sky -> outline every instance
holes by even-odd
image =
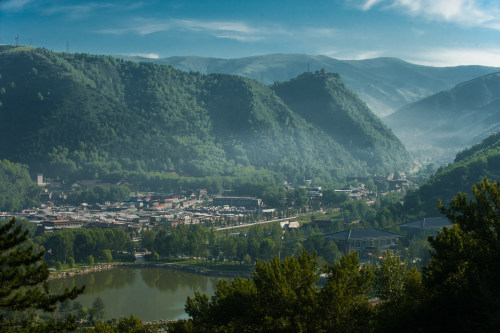
[[[116,55],[138,55],[154,58],[174,56],[197,56],[231,58],[277,53],[290,54],[326,55],[338,59],[363,59],[379,57],[396,57],[413,63],[436,66],[477,65],[500,66],[500,0],[257,0],[158,0],[132,1],[122,0],[84,1],[62,0],[0,0],[0,44],[14,44],[17,36],[17,45],[29,45],[53,50],[95,54]]]

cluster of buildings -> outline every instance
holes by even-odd
[[[377,229],[371,228],[367,229],[358,229],[356,230],[350,229],[324,235],[323,237],[334,240],[342,254],[348,254],[357,251],[361,260],[371,259],[374,255],[387,250],[394,251],[400,238],[404,236],[395,233]],[[440,217],[431,217],[398,225],[400,228],[407,231],[410,238],[415,235],[420,236],[424,236],[434,235],[445,227],[451,227],[451,223],[448,219]]]
[[[138,232],[151,229],[159,226],[168,227],[175,227],[181,224],[203,224],[214,225],[218,220],[228,224],[231,220],[240,220],[246,216],[253,214],[260,209],[261,203],[260,199],[240,197],[215,197],[211,203],[197,197],[182,198],[178,196],[172,197],[153,195],[141,196],[136,194],[131,196],[131,200],[117,203],[110,203],[90,205],[83,203],[77,206],[64,204],[57,205],[51,204],[44,204],[39,208],[25,210],[15,217],[26,218],[37,226],[37,233],[52,232],[56,230],[91,227],[106,228],[123,228],[132,232]]]

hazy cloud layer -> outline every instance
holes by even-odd
[[[217,38],[231,39],[241,41],[256,41],[261,40],[272,34],[283,33],[278,29],[273,29],[253,26],[248,23],[240,21],[216,21],[192,19],[171,19],[160,21],[142,18],[136,18],[128,26],[117,28],[102,29],[94,32],[105,34],[120,34],[133,33],[144,36],[155,33],[176,30],[196,32],[202,34],[207,34]]]
[[[479,64],[489,66],[498,67],[500,63],[500,48],[488,48],[484,49],[470,48],[434,48],[427,51],[417,52],[413,54],[408,54],[406,59],[409,61],[425,65],[436,66],[456,66],[468,64]]]
[[[490,2],[471,0],[364,0],[360,1],[356,0],[346,0],[357,5],[362,10],[366,11],[374,9],[391,10],[397,10],[412,16],[420,16],[430,20],[451,22],[471,26],[478,26],[496,29],[500,30],[500,2],[490,1]]]
[[[4,1],[0,1],[0,10],[5,11],[17,11],[22,9],[27,5],[33,1],[31,0],[8,0]]]

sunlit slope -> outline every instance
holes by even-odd
[[[386,123],[390,126],[407,147],[411,151],[422,158],[431,158],[435,160],[449,161],[461,149],[472,144],[477,143],[489,135],[497,132],[500,128],[500,73],[495,73],[462,83],[449,90],[443,91],[405,107],[385,119]]]
[[[458,153],[455,158],[454,162],[446,167],[441,169],[427,182],[416,192],[407,196],[405,206],[408,211],[413,212],[424,211],[429,216],[437,214],[437,200],[441,199],[447,204],[458,192],[467,193],[471,193],[472,186],[486,177],[491,181],[500,181],[500,132],[487,137],[479,144],[474,145]]]
[[[408,169],[409,156],[399,140],[366,105],[366,104],[345,86],[338,74],[318,73],[305,73],[294,79],[283,83],[277,83],[271,87],[281,99],[295,112],[312,124],[320,128],[349,150],[353,156],[364,161],[377,172],[383,172],[384,166],[392,164],[396,169]]]
[[[221,73],[241,75],[252,78],[266,84],[270,84],[287,81],[307,71],[315,72],[324,68],[326,72],[339,73],[343,81],[349,89],[353,90],[378,116],[386,116],[408,104],[443,90],[448,89],[459,83],[487,74],[497,72],[500,68],[476,66],[440,67],[423,66],[414,64],[395,58],[378,58],[362,60],[340,60],[325,56],[316,56],[297,54],[271,54],[266,55],[229,59],[198,57],[173,57],[157,59],[152,59],[137,57],[124,57],[132,60],[141,61],[149,61],[160,64],[170,65],[183,70],[204,73]]]
[[[266,170],[297,182],[314,177],[333,179],[376,172],[388,172],[409,165],[406,150],[397,150],[406,164],[383,163],[374,165],[370,159],[355,153],[329,131],[294,111],[268,87],[248,78],[221,74],[205,75],[180,71],[169,66],[123,61],[112,57],[59,53],[42,49],[0,46],[0,128],[3,137],[0,143],[0,157],[29,164],[33,170],[46,172],[49,176],[77,174],[81,177],[102,177],[121,170],[173,172],[183,175],[200,176],[237,175],[249,168]],[[377,129],[381,136],[398,145],[387,129],[383,127]],[[353,128],[352,139],[366,136],[363,128]],[[339,89],[339,98],[350,100],[354,94]],[[392,157],[391,144],[386,144],[387,150],[377,152]],[[353,113],[366,111],[351,109]]]

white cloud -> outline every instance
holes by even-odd
[[[209,21],[189,19],[172,19],[160,21],[153,21],[140,18],[135,20],[131,24],[126,27],[120,28],[103,29],[96,31],[97,33],[108,34],[114,34],[135,33],[143,36],[154,33],[175,30],[179,30],[200,32],[204,32],[217,38],[230,39],[241,41],[255,41],[260,40],[270,33],[270,30],[251,26],[244,22],[234,21]]]
[[[0,10],[5,11],[16,11],[20,10],[32,1],[33,0],[8,0],[0,3]]]
[[[130,53],[126,55],[133,56],[137,56],[146,58],[155,59],[159,59],[160,57],[158,53]]]
[[[324,50],[319,52],[319,54],[324,55],[338,59],[351,60],[361,60],[374,58],[381,57],[386,55],[384,51],[376,50],[344,50],[346,49],[338,50],[333,50]]]
[[[115,5],[111,3],[97,3],[88,3],[80,5],[64,6],[55,6],[42,9],[42,15],[47,15],[62,14],[66,16],[71,19],[79,19],[85,17],[89,14],[97,10],[101,10],[115,7]]]
[[[441,67],[444,66],[448,66],[471,65],[471,64],[487,66],[500,67],[500,48],[488,48],[484,49],[466,48],[433,48],[432,50],[414,53],[405,58],[405,60],[424,65]]]
[[[429,20],[450,22],[468,26],[480,26],[500,30],[500,2],[489,2],[474,0],[364,0],[357,2],[360,9],[367,11],[376,7],[385,10],[399,10],[411,16],[419,16]]]
[[[41,10],[42,15],[50,15],[61,14],[65,15],[70,19],[80,19],[86,17],[94,12],[99,11],[107,10],[120,11],[132,11],[144,6],[143,2],[137,2],[129,5],[125,5],[108,2],[88,2],[77,5],[69,5],[65,6],[56,4],[51,6],[47,6]]]
[[[360,8],[365,11],[369,10],[375,5],[384,0],[365,0],[364,3],[361,4]]]

